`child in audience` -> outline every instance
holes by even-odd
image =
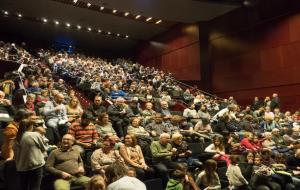
[[[166,189],[164,190],[181,190],[185,189],[183,187],[183,183],[185,179],[185,173],[183,171],[179,170],[176,170],[172,172],[171,177],[168,182],[167,185]]]
[[[221,189],[221,185],[219,177],[216,171],[217,167],[217,165],[216,161],[210,159],[206,161],[204,167],[204,171],[200,172],[196,179],[196,182],[201,189],[208,190],[219,190]]]
[[[228,168],[226,174],[227,177],[229,181],[230,187],[231,190],[244,190],[249,189],[248,186],[248,182],[244,177],[241,172],[240,168],[238,165],[239,157],[235,155],[231,155],[230,158],[231,163]]]

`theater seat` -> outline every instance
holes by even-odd
[[[9,190],[21,190],[19,179],[16,170],[16,165],[14,160],[12,160],[4,163],[3,173],[4,181],[4,189]]]
[[[149,180],[144,181],[144,182],[146,186],[147,190],[164,190],[163,186],[162,181],[160,178],[157,178]]]

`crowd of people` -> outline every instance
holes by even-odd
[[[206,95],[196,88],[188,89],[181,86],[173,79],[172,75],[153,68],[146,67],[126,59],[107,60],[62,52],[54,52],[41,49],[33,55],[24,50],[26,46],[0,42],[0,60],[21,60],[26,65],[18,77],[8,72],[0,84],[0,121],[4,138],[1,151],[3,164],[14,161],[22,189],[29,190],[40,190],[48,174],[53,177],[50,189],[63,190],[68,189],[72,186],[81,186],[89,190],[117,190],[121,189],[140,190],[146,189],[147,181],[158,178],[162,183],[162,187],[167,190],[199,189],[212,190],[224,189],[245,190],[250,189],[263,190],[300,189],[300,116],[298,111],[292,113],[288,111],[283,113],[280,109],[280,99],[277,93],[262,100],[255,96],[252,103],[244,108],[238,105],[233,96],[226,99]],[[21,103],[14,101],[25,92],[18,85],[21,77],[27,98]],[[91,104],[82,103],[81,93],[90,100]],[[174,109],[178,104],[186,106],[180,111]]]

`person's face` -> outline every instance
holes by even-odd
[[[5,93],[2,93],[1,91],[0,96],[0,100],[5,98]]]
[[[71,106],[75,107],[76,105],[77,107],[78,101],[77,99],[76,99],[72,99],[71,104]]]
[[[155,122],[158,123],[162,123],[163,119],[160,117],[155,117]]]
[[[160,143],[163,145],[167,145],[169,143],[170,139],[170,137],[165,136],[160,138]]]
[[[34,102],[34,98],[32,97],[28,97],[27,101],[29,104],[33,104]]]
[[[140,122],[139,119],[133,119],[132,124],[133,127],[138,127]]]
[[[65,135],[62,139],[62,143],[61,144],[62,148],[67,149],[71,148],[74,142],[74,141],[71,135]]]
[[[131,145],[133,141],[130,135],[126,135],[124,141],[126,145]]]
[[[99,106],[99,104],[100,106],[102,101],[101,97],[96,97],[94,100],[95,105]]]
[[[252,160],[252,162],[254,158],[253,154],[248,154],[247,157],[248,162]]]
[[[146,105],[146,109],[149,110],[153,109],[152,108],[152,104],[151,103],[147,103]]]
[[[215,140],[214,143],[214,144],[218,146],[218,144],[219,146],[221,142],[219,140]]]
[[[168,103],[167,102],[163,102],[162,101],[161,106],[163,109],[167,109],[168,107]]]
[[[64,96],[62,95],[56,95],[56,100],[55,98],[56,103],[61,104],[64,100]]]
[[[182,143],[182,138],[180,137],[174,140],[175,145],[176,144],[179,145]]]
[[[103,124],[104,123],[108,123],[109,121],[109,116],[108,115],[104,115],[102,119]]]
[[[254,161],[255,166],[256,165],[260,165],[261,163],[261,159],[259,158],[255,158]]]

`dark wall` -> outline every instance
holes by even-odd
[[[206,49],[200,49],[207,51],[207,60],[202,60],[201,65],[206,65],[211,71],[211,75],[206,79],[211,82],[211,91],[216,94],[222,97],[234,96],[241,104],[249,104],[254,96],[264,97],[271,96],[274,91],[280,94],[283,109],[289,109],[294,110],[299,108],[300,104],[300,36],[300,13],[299,4],[288,0],[284,1],[274,0],[274,4],[262,4],[255,8],[245,8],[234,11],[209,23],[208,39],[207,44],[200,40],[200,48],[206,45]],[[201,22],[199,28],[201,33]]]
[[[199,33],[197,25],[180,25],[171,29],[165,33],[147,42],[142,43],[138,46],[137,50],[137,54],[136,58],[139,63],[144,65],[158,68],[164,71],[170,72],[174,74],[175,78],[179,80],[196,82],[194,81],[200,81],[201,78],[200,73],[200,61],[199,38]]]

